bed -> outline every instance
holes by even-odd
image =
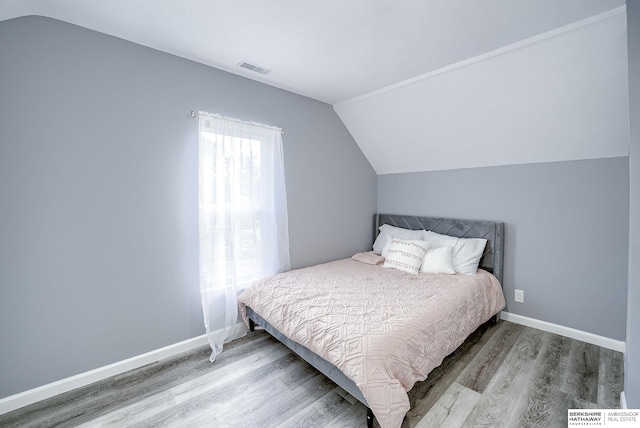
[[[496,318],[505,304],[502,290],[504,223],[496,222],[382,214],[377,214],[375,231],[398,228],[420,234],[424,231],[473,241],[486,240],[475,275],[422,273],[415,275],[376,264],[346,259],[280,274],[255,284],[238,296],[241,317],[252,331],[256,323],[341,387],[367,407],[367,426],[372,427],[374,416],[383,428],[398,428],[410,406],[407,394],[415,382],[423,380],[481,324]],[[374,249],[382,240],[376,239]]]

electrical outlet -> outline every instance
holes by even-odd
[[[515,289],[515,301],[517,302],[524,303],[524,291],[519,289]]]

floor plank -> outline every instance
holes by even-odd
[[[214,364],[208,361],[209,349],[203,348],[117,376],[0,416],[1,427],[166,427],[334,427],[364,427],[367,408],[263,331],[257,331],[227,345]],[[404,428],[440,426],[566,427],[567,408],[618,408],[623,379],[622,354],[564,337],[503,321],[480,328],[422,382],[418,382],[409,393],[411,408],[402,424]]]
[[[456,382],[477,392],[482,393],[499,368],[519,336],[525,328],[524,326],[512,323],[501,323],[501,327],[479,353],[465,369]]]
[[[598,397],[597,403],[599,408],[615,408],[620,406],[620,395],[618,391],[619,387],[623,384],[624,380],[623,371],[624,363],[622,354],[609,349],[600,349],[600,357],[601,355],[599,370]]]
[[[566,426],[566,416],[568,407],[568,395],[560,390],[563,375],[568,368],[568,360],[571,347],[571,339],[548,333],[540,334],[541,342],[541,347],[538,358],[527,379],[527,387],[514,403],[514,409],[506,426],[532,427],[562,425]]]
[[[575,340],[572,344],[570,354],[570,362],[571,368],[568,372],[564,384],[561,389],[568,394],[587,401],[597,403],[598,384],[599,372],[600,348],[596,346]]]
[[[454,428],[461,427],[482,396],[482,394],[465,387],[457,383],[453,383],[438,401],[420,421],[416,424],[416,428],[428,428],[432,427],[449,428]]]
[[[503,360],[488,382],[479,400],[462,426],[475,427],[506,427],[514,408],[513,404],[527,389],[527,378],[535,363],[541,343],[540,334],[536,331],[522,327],[517,334],[505,335],[502,343],[506,344],[509,350],[506,355],[502,356],[502,351],[495,352],[496,358]],[[489,364],[490,368],[496,367],[495,363]],[[460,379],[467,379],[464,372]]]
[[[405,426],[414,427],[455,381],[458,377],[491,339],[496,332],[504,328],[503,323],[490,323],[482,326],[475,332],[455,351],[449,356],[445,358],[442,364],[431,372],[425,381],[416,383],[409,394],[411,408],[405,418]]]

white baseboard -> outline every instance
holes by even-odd
[[[208,344],[207,334],[199,336],[140,355],[105,366],[57,381],[1,399],[0,400],[0,415],[40,401],[90,384],[158,361]]]
[[[546,331],[599,346],[616,351],[625,353],[625,342],[571,328],[511,313],[503,311],[500,315],[500,319]]]
[[[622,391],[620,395],[620,403],[621,409],[627,409],[626,397],[624,391]]]

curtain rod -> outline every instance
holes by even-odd
[[[286,132],[281,128],[277,127],[254,122],[245,121],[240,119],[232,118],[216,114],[212,114],[203,112],[197,112],[192,110],[188,116],[194,120],[198,119],[201,115],[216,118],[227,120],[248,125],[261,127],[274,130],[279,130],[283,136]]]

